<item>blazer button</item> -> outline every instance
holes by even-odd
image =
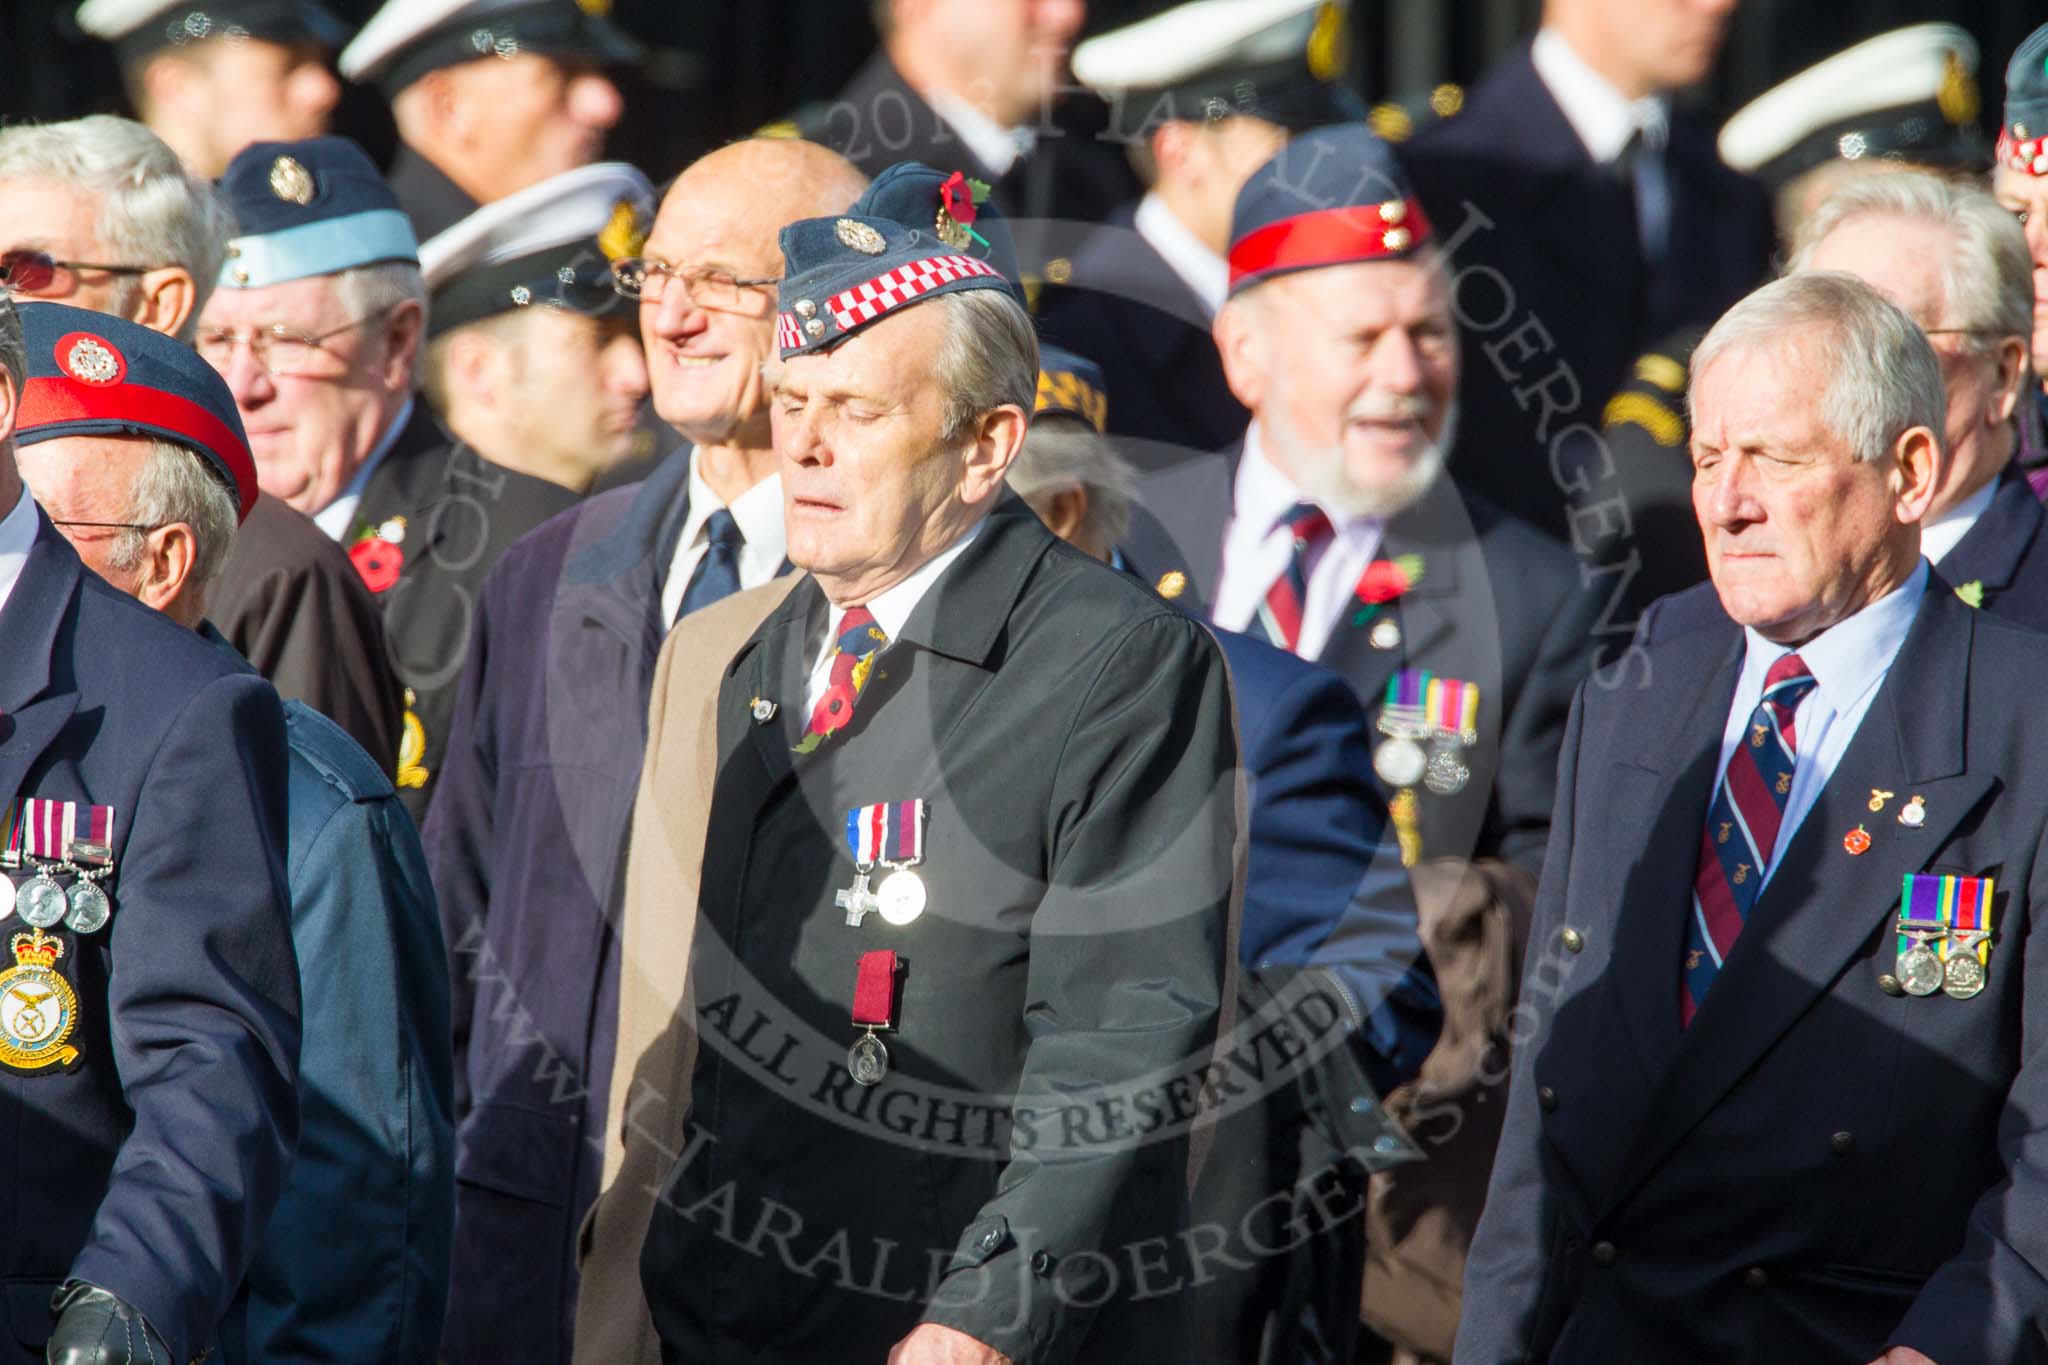
[[[1590,1254],[1592,1262],[1597,1266],[1602,1268],[1611,1267],[1617,1259],[1617,1250],[1611,1242],[1599,1241],[1592,1246]]]
[[[1049,1276],[1052,1272],[1055,1264],[1054,1259],[1048,1251],[1041,1249],[1034,1253],[1030,1261],[1030,1266],[1035,1275],[1042,1277]]]
[[[1832,1135],[1830,1142],[1831,1149],[1837,1155],[1847,1155],[1853,1150],[1855,1140],[1853,1133],[1846,1131],[1839,1131]]]
[[[1554,1112],[1558,1105],[1558,1099],[1554,1090],[1544,1085],[1537,1090],[1537,1101],[1541,1109],[1546,1112]]]
[[[1584,945],[1583,935],[1576,929],[1568,927],[1562,930],[1561,937],[1562,944],[1567,951],[1574,953],[1580,952]]]
[[[1744,1286],[1754,1289],[1762,1289],[1768,1286],[1769,1277],[1766,1271],[1760,1266],[1752,1266],[1743,1273],[1743,1280]]]

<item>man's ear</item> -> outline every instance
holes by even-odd
[[[2008,337],[2001,340],[1996,353],[1997,363],[1996,386],[1991,406],[1993,422],[2001,425],[2012,418],[2030,374],[2028,338]]]
[[[1263,361],[1263,343],[1253,327],[1255,313],[1262,302],[1247,294],[1228,300],[1218,312],[1212,324],[1212,332],[1229,386],[1235,396],[1248,410],[1257,411],[1262,404],[1266,385],[1266,370]]]
[[[141,287],[129,319],[153,331],[176,338],[182,334],[193,313],[197,300],[197,289],[191,272],[183,266],[169,266],[148,271],[140,277]]]
[[[961,487],[962,499],[970,504],[976,504],[993,495],[1002,487],[1008,470],[1020,452],[1030,420],[1024,409],[1015,405],[1003,405],[984,413],[980,419],[976,435],[966,451]]]
[[[1941,449],[1940,438],[1929,428],[1923,426],[1909,429],[1899,437],[1894,449],[1895,465],[1893,477],[1897,485],[1895,497],[1896,515],[1901,522],[1919,522],[1924,519],[1934,499],[1941,474],[1948,459]]]
[[[381,371],[381,379],[387,391],[395,393],[411,390],[419,351],[423,341],[425,315],[419,303],[409,299],[396,307],[386,318],[381,331],[385,348]]]
[[[184,522],[174,522],[146,534],[145,551],[139,570],[134,594],[145,604],[186,625],[196,626],[202,613],[198,588],[193,572],[196,564],[197,542],[192,528]]]
[[[1077,485],[1056,490],[1043,502],[1042,518],[1055,535],[1071,544],[1078,544],[1075,538],[1086,520],[1089,506],[1088,492],[1085,487]]]

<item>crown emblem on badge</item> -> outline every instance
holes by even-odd
[[[48,937],[39,928],[28,932],[14,935],[11,944],[18,966],[51,968],[63,954],[64,946],[61,940]]]
[[[840,218],[835,224],[835,232],[839,241],[848,248],[869,255],[880,255],[886,248],[886,242],[882,234],[869,225],[850,218]]]
[[[280,155],[273,162],[269,171],[268,184],[273,194],[281,200],[304,206],[311,202],[315,187],[312,175],[304,165],[289,155]]]
[[[76,332],[59,343],[58,353],[61,365],[67,375],[79,382],[96,386],[110,385],[121,379],[126,367],[118,352],[99,338]]]

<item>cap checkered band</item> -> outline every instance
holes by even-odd
[[[982,261],[967,255],[942,255],[908,263],[831,297],[826,306],[842,330],[851,330],[942,285],[971,277],[1002,278],[998,270]]]
[[[794,312],[780,312],[777,318],[777,347],[785,352],[802,348],[804,342],[801,321]]]

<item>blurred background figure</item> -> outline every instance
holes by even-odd
[[[348,35],[345,24],[317,0],[219,0],[201,5],[188,0],[85,0],[75,18],[81,30],[114,45],[127,95],[139,119],[176,152],[193,174],[208,180],[219,178],[234,155],[251,141],[299,139],[323,134],[342,90],[328,63]]]
[[[634,307],[613,288],[612,261],[638,256],[653,218],[654,188],[637,169],[622,163],[604,163],[563,173],[477,210],[421,247],[422,271],[430,294],[428,339],[420,369],[421,390],[451,432],[492,463],[580,494],[632,455],[639,414],[649,388]]]
[[[1773,245],[1767,203],[1760,187],[1721,164],[1710,128],[1675,106],[1670,94],[1702,81],[1713,68],[1737,0],[1547,0],[1535,40],[1517,47],[1464,99],[1462,112],[1421,129],[1400,151],[1424,207],[1464,279],[1458,297],[1463,365],[1461,442],[1451,461],[1460,483],[1552,536],[1565,540],[1572,503],[1600,497],[1601,490],[1575,488],[1553,471],[1558,434],[1578,423],[1595,423],[1635,357],[1678,326],[1709,321],[1765,275]]]
[[[1231,211],[1239,188],[1296,131],[1364,116],[1363,104],[1346,83],[1346,5],[1325,0],[1193,0],[1137,24],[1090,39],[1074,52],[1075,76],[1116,110],[1115,130],[1146,193],[1119,207],[1067,257],[1047,263],[1048,292],[1039,307],[1044,336],[1099,361],[1116,399],[1109,426],[1127,456],[1145,468],[1172,462],[1179,452],[1218,450],[1240,437],[1249,415],[1228,390],[1209,327],[1226,294]]]
[[[137,123],[107,115],[0,131],[0,275],[17,298],[53,300],[124,317],[188,340],[222,270],[234,217],[214,190],[185,170],[166,144]],[[390,770],[401,735],[402,693],[378,611],[343,553],[306,517],[267,493],[259,495],[227,552],[209,600],[212,619],[224,636],[287,698],[296,698],[334,721]]]
[[[2023,224],[2033,266],[2034,308],[2031,357],[2035,380],[2023,411],[2021,462],[2037,495],[2048,491],[2048,144],[2042,141],[2048,137],[2048,24],[2034,31],[2015,51],[2006,70],[2006,95],[1997,142],[1993,185],[1997,200]]]
[[[435,236],[474,209],[601,157],[606,134],[624,114],[623,100],[605,69],[638,61],[641,46],[602,16],[610,5],[566,0],[387,0],[340,55],[340,70],[352,82],[374,82],[389,100],[402,144],[390,172],[392,185],[422,240]]]

